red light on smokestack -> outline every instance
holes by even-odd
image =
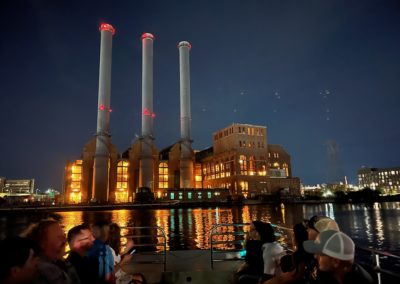
[[[99,108],[101,111],[104,111],[105,107],[102,103]]]
[[[150,115],[150,113],[148,109],[146,107],[143,112],[143,115],[148,116]]]
[[[189,51],[192,47],[192,46],[189,42],[185,41],[180,42],[178,45],[177,44],[178,49],[183,46],[185,46],[189,48]]]
[[[148,38],[153,39],[154,41],[154,37],[153,34],[149,33],[143,33],[141,37],[142,40]]]
[[[153,114],[151,115],[153,119],[156,117],[155,113],[151,113]]]
[[[113,26],[111,25],[106,23],[102,23],[99,28],[100,31],[106,30],[107,31],[111,31],[113,36],[115,34],[115,30]]]
[[[109,106],[108,110],[111,114],[112,111],[111,106],[110,108]]]

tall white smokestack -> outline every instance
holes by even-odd
[[[153,112],[153,46],[154,36],[149,33],[145,33],[141,36],[142,42],[142,114],[142,126],[141,145],[140,168],[140,176],[139,185],[142,186],[153,188],[154,177],[153,170],[153,161],[152,152],[154,136],[153,135],[153,120],[155,116]]]
[[[110,105],[111,81],[112,46],[112,38],[115,33],[115,29],[110,24],[102,23],[99,28],[101,35],[100,57],[99,78],[98,107],[97,129],[96,136],[96,149],[94,157],[93,185],[92,192],[92,201],[103,202],[108,201],[109,189],[109,163],[110,155],[109,151],[110,141],[110,130],[109,132],[111,106]]]
[[[183,41],[178,44],[180,59],[180,103],[181,125],[181,149],[180,172],[180,188],[192,188],[193,186],[192,178],[193,172],[193,168],[191,138],[191,122],[190,99],[190,75],[189,52],[191,48],[191,44],[187,41]]]

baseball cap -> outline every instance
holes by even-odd
[[[339,231],[332,230],[328,230],[320,233],[315,241],[308,240],[303,243],[303,247],[308,253],[317,254],[324,254],[336,259],[343,260],[353,260],[354,258],[355,247],[354,243],[351,238],[344,233]]]
[[[310,220],[305,220],[304,224],[305,224],[307,228],[310,228],[315,230],[320,233],[321,232],[328,230],[332,230],[339,231],[339,227],[337,223],[332,219],[326,216],[320,216],[316,215],[309,219]]]

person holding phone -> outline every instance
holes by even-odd
[[[121,284],[128,283],[132,280],[132,276],[127,273],[124,268],[127,264],[131,262],[133,255],[136,251],[132,239],[127,239],[126,247],[124,253],[120,254],[121,248],[121,230],[118,224],[114,223],[110,223],[110,234],[108,243],[112,250],[114,258],[114,263],[115,279],[117,284]]]

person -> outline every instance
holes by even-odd
[[[262,254],[262,261],[263,267],[261,275],[253,275],[246,274],[239,277],[239,283],[259,283],[259,281],[263,281],[268,279],[274,276],[278,266],[279,259],[283,251],[282,246],[277,243],[273,228],[271,224],[262,222],[260,224],[260,228],[258,232],[262,244],[261,248]]]
[[[309,264],[311,258],[314,256],[304,251],[303,242],[308,239],[308,234],[306,229],[303,223],[299,223],[294,225],[293,229],[294,237],[294,241],[295,251],[291,254],[287,254],[281,257],[280,262],[280,268],[282,273],[273,277],[269,280],[265,281],[264,284],[301,283],[306,283],[305,274],[306,276],[306,266],[308,262]]]
[[[119,284],[129,283],[132,279],[131,275],[130,275],[124,270],[124,266],[131,261],[133,255],[129,253],[133,248],[134,246],[132,239],[128,239],[126,244],[125,253],[120,254],[121,248],[121,230],[118,224],[114,223],[110,223],[110,231],[108,243],[111,249],[113,255],[114,261],[114,267],[116,283]]]
[[[26,238],[18,237],[8,237],[0,242],[0,283],[9,284],[16,284],[31,283],[33,280],[37,271],[38,257],[39,248],[34,242]]]
[[[283,252],[283,248],[276,240],[273,227],[270,223],[265,223],[265,230],[262,232],[266,235],[261,237],[266,240],[262,247],[263,251],[264,273],[264,279],[268,279],[275,275],[276,272],[279,267],[279,260]]]
[[[372,276],[363,268],[354,261],[355,247],[353,240],[343,232],[332,230],[327,230],[320,233],[315,240],[309,240],[304,242],[304,250],[315,255],[318,262],[318,269],[315,283],[334,284],[374,283]]]
[[[96,275],[98,275],[98,270],[97,261],[93,260],[88,257],[88,253],[92,246],[94,242],[94,238],[89,226],[84,224],[73,227],[69,230],[67,235],[67,239],[70,249],[67,259],[75,268],[80,279],[81,283],[96,283]]]
[[[263,269],[262,246],[265,240],[261,240],[261,233],[263,226],[263,221],[251,221],[249,232],[245,236],[244,246],[246,251],[245,259],[245,263],[238,269],[237,274],[238,278],[242,275],[263,275]]]
[[[93,245],[88,252],[88,257],[93,260],[97,262],[98,272],[98,280],[102,283],[115,283],[114,268],[114,260],[110,246],[107,243],[109,239],[110,232],[110,228],[109,223],[103,222],[99,222],[94,224],[92,228],[93,235],[95,238]]]
[[[72,265],[63,258],[65,253],[66,237],[64,232],[60,225],[57,221],[50,219],[44,220],[30,227],[24,234],[30,239],[36,242],[40,248],[38,267],[38,272],[32,283],[67,284],[74,283],[80,283],[80,281],[76,271]]]
[[[308,239],[311,240],[315,240],[319,233],[326,230],[334,230],[338,231],[340,230],[338,225],[335,220],[332,219],[326,216],[315,215],[308,220],[305,220],[304,223],[307,229],[308,235]]]

